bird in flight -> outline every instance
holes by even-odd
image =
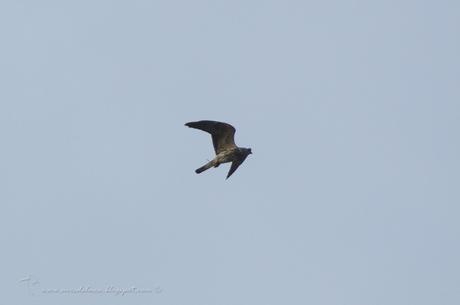
[[[212,167],[218,167],[220,164],[232,162],[231,166],[226,178],[227,180],[244,161],[250,153],[252,154],[251,148],[247,148],[237,147],[234,141],[235,129],[231,124],[208,120],[203,120],[201,121],[185,123],[185,126],[201,130],[211,134],[214,148],[216,154],[215,158],[195,171],[198,174]]]

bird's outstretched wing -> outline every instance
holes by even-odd
[[[235,148],[237,147],[234,141],[234,135],[236,131],[232,125],[226,123],[214,121],[206,120],[201,120],[203,121],[191,122],[184,124],[189,127],[202,130],[211,134],[213,142],[214,149],[216,154],[231,148]]]
[[[244,161],[236,160],[232,162],[230,169],[227,175],[226,179],[228,179],[236,170],[243,162]]]
[[[240,158],[237,159],[232,162],[231,166],[226,178],[227,179],[235,172],[240,165],[244,162],[248,155],[245,155]]]

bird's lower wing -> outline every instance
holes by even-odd
[[[242,161],[233,161],[229,171],[226,178],[227,179],[231,176],[242,163]]]

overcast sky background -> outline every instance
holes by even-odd
[[[460,1],[141,1],[1,1],[0,6],[0,180],[1,304],[328,304],[355,305],[460,304],[460,139]],[[252,148],[254,154],[225,182],[228,164],[196,176],[194,170],[214,156],[209,134],[184,127],[185,122],[202,119],[223,120],[237,127],[236,144]],[[44,289],[105,289],[111,286],[118,289],[145,289],[151,292],[121,296],[105,293],[44,293]]]

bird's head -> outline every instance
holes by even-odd
[[[251,148],[244,148],[244,150],[246,154],[247,155],[253,154],[252,153],[252,152]]]

